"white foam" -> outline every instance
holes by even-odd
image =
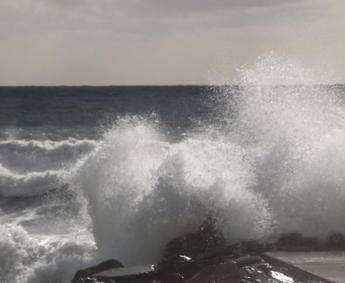
[[[214,122],[199,134],[188,133],[182,140],[174,143],[168,141],[159,129],[159,123],[136,117],[120,119],[100,142],[88,141],[41,142],[25,141],[6,141],[0,144],[3,149],[3,162],[0,171],[0,195],[5,196],[23,196],[39,194],[57,183],[68,183],[86,197],[99,259],[117,258],[127,264],[151,263],[159,258],[166,243],[175,237],[193,231],[211,214],[216,218],[216,224],[229,242],[252,239],[269,239],[285,232],[299,232],[307,236],[325,237],[334,232],[345,233],[344,216],[345,188],[345,113],[340,97],[329,88],[309,85],[314,81],[313,72],[288,61],[271,55],[260,59],[256,65],[241,69],[241,89],[235,96],[232,89],[224,88],[218,99],[221,105],[217,108],[219,125]],[[0,251],[0,274],[10,281],[14,278],[23,282],[54,282],[68,281],[76,269],[92,257],[93,239],[85,239],[80,235],[87,235],[87,224],[75,225],[76,232],[67,233],[65,237],[55,235],[44,239],[37,235],[28,234],[18,223],[13,222],[1,232]],[[11,161],[11,155],[15,156],[17,152],[21,152],[15,161]],[[19,156],[23,153],[24,159],[21,165]],[[42,160],[42,165],[33,164],[36,157],[39,164]]]
[[[59,185],[60,177],[64,172],[55,170],[50,170],[43,172],[34,172],[23,174],[19,174],[12,172],[5,168],[0,165],[0,197],[23,197],[37,195],[48,191],[51,189],[55,188]]]
[[[101,254],[105,257],[115,257],[129,263],[145,263],[157,259],[168,241],[177,236],[195,230],[210,213],[217,215],[217,223],[229,242],[240,240],[269,238],[284,232],[296,232],[317,237],[325,237],[333,232],[345,233],[342,217],[345,213],[344,203],[345,133],[345,113],[338,96],[329,88],[309,85],[316,79],[311,78],[312,72],[280,58],[272,55],[260,59],[257,65],[241,70],[242,83],[240,93],[235,96],[225,87],[220,100],[222,105],[218,110],[224,126],[214,125],[200,135],[189,134],[184,140],[171,144],[158,132],[159,125],[139,118],[120,120],[116,126],[106,134],[102,143],[76,175],[72,182],[83,190],[88,200],[95,238]]]
[[[63,185],[66,174],[70,174],[73,169],[81,164],[87,155],[91,153],[97,146],[97,142],[92,140],[78,140],[70,138],[69,139],[58,141],[45,140],[41,141],[35,140],[12,140],[0,141],[0,197],[21,197],[32,196],[40,194]]]
[[[74,181],[76,185],[83,188],[89,201],[90,212],[93,222],[93,231],[101,254],[105,257],[115,257],[127,263],[148,263],[158,259],[166,243],[175,237],[196,229],[210,214],[217,213],[219,226],[229,240],[260,238],[265,236],[270,228],[271,223],[266,201],[262,198],[260,193],[254,192],[251,188],[255,182],[255,178],[241,148],[220,138],[214,140],[207,136],[196,136],[175,144],[168,143],[148,121],[135,119],[133,120],[124,120],[106,135],[102,145],[79,172]]]
[[[235,125],[231,130],[237,133],[241,144],[256,148],[254,167],[258,178],[258,185],[256,189],[265,193],[277,224],[277,233],[297,231],[310,236],[325,237],[334,232],[345,233],[342,217],[345,213],[344,203],[345,199],[345,181],[344,177],[345,159],[345,110],[340,96],[333,92],[331,87],[304,85],[316,81],[311,71],[275,56],[271,55],[262,59],[258,64],[242,73],[243,81],[243,94],[237,101],[237,115]],[[271,86],[275,83],[284,84],[283,86]]]
[[[71,138],[62,141],[42,140],[43,141],[35,140],[10,140],[0,141],[0,161],[5,167],[22,174],[32,171],[41,171],[49,169],[54,170],[64,166],[73,164],[78,159],[92,151],[97,144],[97,142],[93,140],[78,140]]]
[[[93,239],[84,232],[82,233],[75,232],[64,236],[54,236],[48,237],[46,234],[43,240],[34,235],[30,235],[20,226],[12,224],[8,224],[0,226],[0,281],[7,282],[69,282],[73,276],[76,270],[90,263],[94,249]]]

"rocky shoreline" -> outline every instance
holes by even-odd
[[[345,236],[338,234],[333,234],[327,240],[322,241],[312,238],[304,237],[297,233],[283,235],[273,243],[264,243],[257,241],[249,241],[227,246],[224,237],[214,229],[212,223],[201,226],[198,231],[175,239],[167,244],[165,251],[160,262],[156,265],[147,268],[129,269],[124,267],[122,263],[114,259],[106,261],[96,266],[87,268],[76,273],[71,283],[116,283],[120,282],[127,283],[170,283],[179,282],[202,283],[250,283],[259,282],[282,283],[309,283],[313,282],[324,283],[330,283],[331,281],[319,277],[273,257],[269,256],[266,252],[275,251],[301,251],[305,252],[312,251],[336,251],[345,250]]]
[[[120,269],[124,267],[118,267],[116,261],[110,260],[93,267],[86,270],[78,271],[71,283],[146,283],[173,283],[178,282],[201,283],[250,283],[259,282],[282,283],[306,282],[331,283],[330,281],[307,272],[281,261],[267,255],[253,256],[247,256],[236,258],[230,256],[216,257],[203,260],[181,263],[179,267],[169,270],[154,269],[150,271],[125,275],[107,275],[107,271],[111,270],[114,274],[114,269]]]

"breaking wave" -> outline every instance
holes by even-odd
[[[10,140],[0,141],[0,281],[7,282],[69,282],[75,271],[84,266],[92,263],[94,257],[95,247],[94,240],[88,229],[88,224],[83,207],[83,200],[69,187],[66,177],[76,169],[94,149],[97,145],[96,141],[67,139],[62,141],[40,140]]]
[[[60,180],[60,176],[65,172],[62,171],[56,171],[50,170],[43,172],[35,172],[24,174],[17,174],[12,172],[5,168],[0,165],[0,197],[20,197],[31,196],[43,193],[57,186]]]
[[[29,235],[26,230],[21,227],[16,225],[7,224],[0,226],[0,279],[4,282],[27,282],[31,283],[60,282],[69,282],[76,270],[92,262],[92,258],[95,249],[92,239],[86,235],[81,237],[78,233],[68,234],[68,237],[64,238],[45,235],[44,239],[40,239]]]
[[[188,133],[184,139],[175,143],[168,142],[159,129],[159,124],[138,117],[122,119],[106,134],[102,143],[76,175],[71,182],[82,190],[88,200],[89,210],[93,224],[93,232],[100,252],[105,258],[114,257],[131,264],[156,261],[159,257],[166,243],[177,236],[194,230],[210,215],[216,216],[216,224],[229,243],[247,239],[269,240],[284,232],[296,232],[322,238],[333,232],[345,233],[343,222],[345,194],[344,188],[345,148],[345,112],[339,96],[328,87],[312,85],[311,72],[271,54],[260,59],[255,66],[241,69],[241,85],[236,93],[233,87],[224,87],[216,99],[220,102],[216,110],[220,123],[206,126],[197,133]]]
[[[106,257],[116,257],[128,263],[139,263],[156,260],[167,242],[177,236],[197,228],[210,213],[217,213],[219,226],[230,241],[264,236],[270,228],[270,216],[267,203],[260,193],[250,189],[255,183],[255,177],[241,147],[227,141],[220,137],[215,139],[207,135],[188,138],[175,144],[165,141],[153,124],[141,119],[122,120],[115,128],[106,135],[100,148],[86,163],[77,176],[77,185],[83,188],[89,201],[90,212],[93,222],[94,235],[102,255]]]
[[[0,142],[0,201],[17,203],[30,196],[38,197],[52,189],[68,185],[67,191],[75,197],[43,199],[44,205],[21,209],[15,221],[0,210],[0,279],[15,282],[68,282],[76,270],[95,261],[116,258],[127,264],[153,263],[159,259],[167,242],[180,235],[195,231],[210,216],[214,217],[216,225],[229,243],[246,240],[272,241],[282,233],[299,232],[306,236],[323,238],[334,232],[345,233],[344,217],[345,213],[345,111],[342,98],[332,87],[315,85],[314,81],[323,81],[313,76],[314,72],[277,56],[271,55],[260,58],[256,65],[239,69],[240,85],[219,87],[208,96],[213,107],[212,120],[200,123],[200,127],[184,134],[172,142],[159,122],[137,116],[120,118],[100,141],[68,139],[62,141],[8,140]],[[12,201],[8,197],[20,198]],[[64,216],[59,220],[60,213]]]
[[[37,140],[10,140],[0,141],[0,197],[23,197],[41,194],[58,187],[64,184],[64,176],[77,165],[83,157],[87,156],[96,146],[98,142],[91,140],[86,140],[66,139],[68,140],[58,141],[45,140],[41,141]]]
[[[30,171],[38,171],[50,169],[54,169],[71,164],[92,150],[96,145],[96,141],[92,140],[78,140],[69,138],[71,139],[59,141],[45,140],[41,141],[37,140],[10,140],[0,141],[0,162],[6,167],[19,173],[24,173]]]

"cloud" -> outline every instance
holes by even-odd
[[[168,13],[186,13],[204,11],[211,11],[227,9],[234,9],[242,7],[250,8],[255,7],[265,7],[281,5],[288,5],[294,2],[301,2],[304,0],[292,0],[290,1],[280,0],[220,0],[216,1],[212,0],[178,0],[172,1],[150,0],[143,0],[141,6],[156,11],[164,11]],[[132,2],[138,2],[136,1],[129,1]]]
[[[280,54],[299,59],[308,63],[325,62],[333,66],[339,74],[345,74],[345,58],[343,52],[345,41],[343,30],[345,5],[343,0],[161,0],[0,0],[0,84],[89,84],[206,83],[208,70],[228,57],[231,62],[228,66],[230,77],[234,75],[233,70],[245,63],[250,64],[259,55],[275,50]]]
[[[99,29],[116,31],[118,32],[156,34],[186,29],[224,27],[233,27],[253,25],[261,21],[277,18],[281,20],[287,17],[297,19],[305,17],[304,9],[311,8],[303,5],[313,0],[220,0],[176,0],[172,1],[156,0],[49,0],[2,0],[0,4],[0,32],[4,33],[8,31],[25,31],[29,32],[63,30],[95,30]]]

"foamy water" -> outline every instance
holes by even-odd
[[[6,140],[0,142],[0,193],[2,206],[0,244],[0,276],[11,282],[68,282],[76,269],[100,260],[116,258],[127,264],[151,263],[158,260],[166,243],[175,237],[193,231],[210,215],[216,217],[216,224],[229,243],[252,239],[270,241],[284,232],[299,232],[307,236],[323,238],[334,232],[345,233],[344,217],[345,185],[345,113],[340,94],[332,87],[311,85],[315,80],[313,72],[270,54],[262,58],[254,65],[240,70],[241,84],[235,93],[233,87],[225,87],[216,93],[210,93],[205,103],[212,103],[214,120],[199,125],[173,141],[157,119],[131,115],[117,119],[113,126],[99,139],[67,139],[62,141]],[[26,198],[31,205],[21,203],[17,198]],[[16,209],[9,203],[15,201]]]

